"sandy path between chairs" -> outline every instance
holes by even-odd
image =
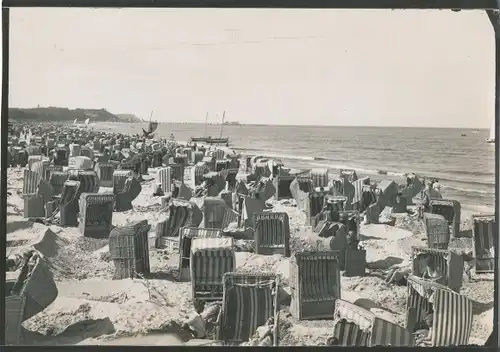
[[[30,223],[18,213],[24,204],[18,193],[22,188],[22,169],[8,169],[8,186],[13,195],[8,197],[7,253],[12,253],[34,245],[46,256],[57,283],[59,296],[47,309],[23,323],[25,344],[57,345],[62,344],[100,344],[175,345],[180,344],[179,337],[174,334],[192,309],[190,283],[175,281],[179,254],[162,250],[150,249],[150,261],[154,279],[112,280],[114,268],[109,256],[107,241],[83,238],[77,228],[63,228]],[[389,286],[383,281],[382,270],[394,264],[404,265],[408,263],[411,245],[426,245],[418,225],[407,215],[397,219],[395,227],[384,225],[373,225],[361,226],[362,241],[367,251],[368,268],[366,277],[342,278],[342,298],[363,306],[386,319],[403,325],[406,297],[406,287]],[[477,302],[471,343],[484,343],[492,329],[493,276],[464,282],[462,292]],[[288,306],[284,305],[281,314],[283,324],[281,345],[320,345],[325,343],[333,328],[332,321],[295,321],[288,312]],[[154,236],[155,225],[164,215],[158,213],[160,198],[151,196],[154,187],[153,172],[143,185],[143,191],[133,203],[134,209],[127,212],[113,214],[113,224],[119,226],[131,221],[147,219],[152,226],[150,235]],[[289,259],[279,255],[265,256],[239,251],[236,256],[238,269],[252,267],[281,273],[285,285],[282,296],[285,304],[289,290],[286,286],[289,276]],[[293,246],[300,247],[316,240],[313,235],[306,235],[302,225],[305,220],[305,215],[286,201],[274,204],[274,211],[286,211],[289,215]],[[458,245],[464,248],[471,247],[471,241],[462,240]],[[163,334],[146,335],[152,332]]]

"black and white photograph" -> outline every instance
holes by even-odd
[[[495,249],[498,239],[495,192],[496,114],[496,35],[500,36],[500,10],[151,8],[11,8],[9,12],[8,83],[8,121],[6,163],[6,173],[5,345],[278,346],[381,346],[418,347],[483,346],[496,339],[494,316]]]

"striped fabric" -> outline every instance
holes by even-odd
[[[190,273],[193,297],[194,303],[198,300],[221,300],[223,293],[222,279],[225,273],[234,271],[235,267],[235,253],[233,247],[233,239],[230,237],[218,237],[206,238],[194,238],[191,243],[190,264]]]
[[[485,215],[473,215],[471,220],[473,235],[473,239],[474,243],[473,247],[473,251],[475,259],[475,273],[493,273],[495,269],[495,264],[494,260],[495,254],[494,240],[496,232],[496,223],[494,214],[489,214]]]
[[[134,172],[130,170],[115,170],[113,173],[113,193],[116,194],[123,192],[127,178],[132,177],[134,176]]]
[[[68,172],[56,171],[55,171],[51,173],[49,181],[54,191],[55,196],[56,195],[61,194],[64,184],[68,178],[69,176]]]
[[[259,326],[264,325],[268,319],[274,316],[275,320],[279,317],[275,316],[277,278],[274,273],[261,273],[257,274],[237,273],[233,272],[224,274],[223,281],[224,291],[220,333],[220,340],[228,342],[239,342],[248,341],[254,334]]]
[[[290,247],[289,243],[290,239],[289,218],[287,213],[283,212],[279,213],[275,212],[260,212],[253,215],[255,248],[255,253],[260,254],[269,254],[277,252],[281,253],[286,257],[290,257]]]
[[[203,160],[204,156],[203,152],[198,151],[194,151],[192,154],[191,162],[194,164],[196,164],[201,161]]]
[[[454,292],[443,286],[424,279],[421,279],[411,275],[408,279],[407,317],[407,327],[411,332],[417,324],[423,321],[425,317],[432,309],[433,313],[432,339],[431,344],[435,347],[442,347],[462,345],[467,345],[472,330],[473,314],[473,302],[464,296]]]
[[[306,220],[306,224],[311,226],[316,227],[318,220],[317,215],[320,214],[323,209],[325,200],[325,196],[327,195],[329,191],[318,191],[320,192],[313,191],[308,194],[308,206],[306,210],[306,214],[307,218]]]
[[[41,178],[39,173],[29,170],[25,169],[24,171],[23,186],[23,195],[37,194],[38,186]]]
[[[27,147],[27,149],[29,156],[40,156],[41,154],[41,147],[38,145],[31,145]]]
[[[49,164],[49,160],[42,160],[40,161],[34,162],[31,166],[31,171],[38,173],[40,176],[40,178],[46,180],[47,172]]]
[[[93,151],[90,147],[84,146],[80,148],[80,156],[89,157],[87,158],[93,159],[94,155]]]
[[[58,165],[48,165],[47,170],[46,168],[45,180],[46,180],[50,182],[50,178],[52,173],[55,172],[61,172],[63,171],[63,167]]]
[[[327,168],[313,168],[310,173],[314,188],[315,187],[327,187],[329,182],[329,172]]]
[[[82,193],[80,196],[79,203],[80,217],[79,228],[81,233],[84,237],[103,238],[108,238],[111,230],[112,222],[112,218],[115,199],[115,194],[110,194]]]
[[[182,164],[170,164],[169,167],[171,168],[172,172],[172,176],[175,180],[183,182],[184,180],[184,165]]]
[[[99,179],[100,185],[100,186],[105,187],[113,187],[113,174],[115,170],[115,168],[112,164],[108,163],[97,163],[95,167],[95,170]]]
[[[96,171],[79,170],[70,170],[70,176],[75,175],[80,183],[80,193],[98,193],[100,186],[100,181]]]
[[[343,179],[344,179],[352,183],[353,182],[357,180],[358,180],[357,174],[356,174],[355,170],[351,169],[340,169],[340,178]]]
[[[363,180],[358,179],[358,180],[352,182],[352,184],[354,187],[354,198],[353,198],[351,203],[354,205],[355,204],[361,204],[363,197],[363,189],[364,185]]]
[[[223,216],[222,223],[222,229],[226,229],[231,223],[238,222],[238,218],[239,214],[234,210],[228,207],[225,212]]]
[[[216,168],[215,161],[216,163],[216,159],[212,157],[208,156],[204,156],[206,157],[203,157],[202,162],[204,162],[208,167],[210,172],[214,172]]]
[[[460,237],[461,206],[460,202],[455,200],[443,199],[430,199],[430,207],[431,213],[443,215],[450,225],[451,233],[453,237]]]
[[[28,157],[28,169],[31,170],[32,170],[32,165],[36,162],[44,160],[42,159],[44,158],[40,155],[31,155],[29,156]]]
[[[161,187],[164,192],[171,192],[172,190],[172,169],[169,167],[163,167],[158,170],[157,175],[157,181],[161,186]]]
[[[78,156],[74,158],[74,163],[73,168],[76,169],[83,170],[87,170],[92,169],[93,165],[93,161],[89,157],[83,156]]]
[[[174,237],[178,236],[179,232],[182,227],[196,227],[200,225],[202,219],[202,215],[201,211],[195,203],[176,199],[172,199],[168,212],[168,217],[165,221],[159,222],[158,221],[156,234],[157,238],[157,246],[161,247],[162,237]]]
[[[214,156],[216,160],[220,160],[225,158],[225,154],[224,150],[218,149],[216,149],[213,154],[213,156]]]
[[[447,250],[450,240],[450,229],[447,221],[442,215],[436,214],[424,213],[423,218],[424,225],[427,236],[427,241],[429,249],[430,248]]]
[[[213,197],[206,197],[204,200],[203,211],[204,227],[211,229],[215,228],[218,229],[222,229],[224,216],[227,210],[231,210],[222,199]]]
[[[64,184],[63,189],[61,194],[60,207],[60,226],[78,226],[77,218],[79,210],[79,206],[78,202],[80,193],[81,195],[80,186],[80,181],[75,181],[67,180]]]
[[[215,171],[219,172],[225,169],[229,169],[230,165],[230,161],[226,159],[222,160],[216,160],[216,169]]]
[[[81,146],[77,144],[73,144],[73,143],[69,145],[70,152],[70,156],[73,157],[75,157],[80,156]]]

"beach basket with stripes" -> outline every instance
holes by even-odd
[[[201,161],[205,163],[208,167],[210,172],[215,172],[216,168],[216,159],[212,156],[204,156]]]
[[[427,266],[426,262],[429,256],[432,256],[434,264],[437,270],[443,277],[436,282],[454,291],[459,292],[462,285],[463,274],[464,270],[464,264],[463,257],[451,251],[419,247],[412,247],[412,271],[414,276],[419,277],[424,277],[426,274]]]
[[[230,160],[225,159],[221,160],[219,159],[217,160],[216,158],[216,172],[219,172],[223,170],[231,168],[230,167]]]
[[[41,179],[41,177],[39,173],[29,170],[25,169],[24,171],[23,169],[24,174],[23,183],[23,192],[22,190],[23,195],[25,195],[36,194],[38,189],[38,185]]]
[[[52,172],[49,179],[49,183],[50,183],[53,189],[54,193],[54,195],[58,195],[62,192],[64,184],[68,179],[69,178],[69,174],[68,172],[60,171],[56,171]]]
[[[494,214],[482,214],[478,215],[473,215],[471,219],[473,239],[473,252],[475,259],[475,273],[493,273],[495,270],[495,240],[497,237],[496,219]]]
[[[79,228],[80,232],[84,237],[101,238],[108,238],[112,225],[112,218],[115,199],[115,195],[111,194],[81,193],[79,201]]]
[[[160,185],[164,193],[165,192],[171,192],[173,179],[172,181],[172,169],[169,167],[161,167],[157,172],[157,180],[156,180]]]
[[[447,220],[442,215],[436,214],[424,213],[423,216],[424,227],[427,235],[427,239],[428,247],[430,248],[446,250],[447,249],[450,241],[450,228]]]
[[[429,313],[433,316],[431,345],[434,347],[442,347],[466,345],[469,343],[469,338],[472,330],[473,316],[473,302],[465,296],[453,291],[448,288],[431,281],[410,275],[407,279],[408,285],[407,307],[406,318],[406,329],[413,333]]]
[[[114,193],[115,195],[115,210],[120,212],[129,210],[133,209],[132,202],[140,193],[142,189],[141,185],[137,179],[133,177],[130,177],[125,180],[123,191]]]
[[[155,248],[165,248],[167,245],[166,241],[170,238],[174,237],[178,240],[179,232],[182,227],[198,227],[202,221],[203,215],[198,206],[193,202],[185,201],[177,199],[172,199],[167,211],[168,212],[167,219],[158,222],[156,228],[156,235]]]
[[[96,171],[100,186],[112,188],[113,186],[113,176],[115,169],[115,168],[112,164],[108,163],[102,163],[98,162],[95,167],[95,171]]]
[[[172,171],[172,178],[175,180],[182,182],[184,182],[184,164],[175,163],[169,165]]]
[[[188,155],[182,154],[177,153],[175,157],[173,157],[173,162],[176,164],[182,165],[184,167],[188,165],[188,161],[187,156]]]
[[[451,235],[456,238],[460,237],[461,206],[460,202],[455,200],[443,199],[430,199],[430,212],[434,214],[438,214],[443,215],[448,222],[449,223]]]
[[[32,165],[36,162],[44,160],[42,155],[29,155],[28,158],[27,162],[28,166],[28,170],[32,170]]]
[[[57,147],[54,151],[54,159],[53,161],[54,165],[64,166],[68,166],[69,160],[69,153],[70,155],[68,148]]]
[[[41,156],[41,147],[38,145],[29,145],[27,148],[28,154],[31,156]]]
[[[193,188],[199,185],[203,182],[204,176],[206,174],[209,172],[209,167],[203,162],[197,162],[191,169],[191,181]]]
[[[109,236],[109,244],[110,254],[115,266],[115,271],[113,279],[118,280],[137,277],[137,274],[150,274],[149,252],[148,239],[148,233],[151,227],[146,219],[120,227],[117,227],[112,230]]]
[[[220,160],[225,158],[225,154],[226,154],[224,150],[220,149],[216,149],[213,153],[213,156],[217,159],[215,160]]]
[[[163,156],[161,151],[153,151],[152,156],[152,167],[154,168],[163,166],[162,165],[162,158]]]
[[[204,157],[204,156],[203,152],[199,151],[195,151],[192,153],[192,157],[191,162],[194,164],[196,164],[202,161]]]
[[[341,297],[341,282],[340,271],[337,252],[328,251],[324,252],[301,252],[295,253],[290,262],[290,279],[291,297],[290,312],[296,319],[303,320],[311,320],[325,318],[330,318],[334,307],[335,301]]]
[[[81,146],[73,143],[69,145],[70,153],[70,157],[75,157],[80,155]]]
[[[293,198],[290,187],[295,177],[294,175],[290,175],[286,173],[280,168],[277,175],[273,178],[273,183],[276,190],[275,195],[275,200],[288,199]]]
[[[190,227],[184,227],[180,229],[179,242],[179,279],[183,281],[190,281],[190,268],[191,246],[192,240],[195,238],[215,238],[222,237],[222,231],[219,229],[210,229]]]
[[[333,221],[331,220],[338,218],[338,213],[341,211],[345,211],[349,209],[347,206],[348,204],[348,198],[344,196],[335,195],[327,194],[325,196],[324,203],[326,204],[326,208],[328,215],[325,220]]]
[[[219,317],[218,340],[224,341],[225,344],[235,344],[247,341],[254,335],[258,327],[262,326],[272,317],[274,322],[273,341],[273,346],[279,346],[279,340],[278,332],[279,322],[279,279],[275,274],[270,272],[254,273],[246,273],[233,272],[224,274],[223,281],[223,305]]]
[[[199,301],[218,301],[223,299],[223,274],[234,271],[235,267],[235,254],[233,246],[233,239],[229,237],[212,237],[210,238],[195,238],[191,241],[190,264],[190,275],[192,290],[192,297],[195,308]]]
[[[310,172],[310,176],[312,180],[313,186],[314,187],[327,187],[329,182],[329,172],[327,168],[312,168]]]
[[[98,193],[100,186],[100,181],[96,171],[88,170],[77,169],[75,170],[69,170],[69,175],[77,178],[80,183],[80,193]]]
[[[113,193],[115,194],[123,192],[125,187],[125,181],[130,177],[134,177],[134,172],[130,170],[115,170],[113,173]]]
[[[49,165],[49,160],[44,160],[46,159],[32,163],[31,170],[39,174],[41,179],[47,180],[47,172]]]
[[[322,218],[316,216],[324,210],[325,197],[330,191],[329,189],[318,191],[315,189],[308,194],[307,202],[306,215],[306,224],[315,228],[317,224]]]
[[[340,169],[340,178],[343,179],[344,179],[350,182],[354,182],[354,181],[358,180],[358,178],[355,170],[351,169]]]
[[[334,323],[333,336],[339,340],[340,346],[349,347],[363,347],[386,346],[409,347],[414,346],[414,337],[409,331],[398,325],[380,318],[370,311],[366,309],[341,299],[336,299],[333,317]]]
[[[25,298],[25,303],[23,321],[28,319],[39,313],[49,306],[58,297],[58,291],[52,275],[42,254],[35,250],[32,250],[29,255],[25,256],[20,273],[11,291],[11,295],[17,296],[21,296]]]
[[[203,219],[204,227],[210,229],[223,229],[223,221],[225,214],[227,210],[231,210],[226,204],[223,199],[214,197],[205,197],[203,205]]]
[[[77,181],[68,180],[64,183],[62,192],[60,198],[59,206],[60,214],[60,225],[74,227],[78,226],[78,222],[79,204],[78,204],[80,193],[81,195],[80,187],[80,183],[81,182]]]
[[[22,296],[14,295],[9,295],[8,291],[6,291],[5,304],[5,345],[20,345],[22,341],[22,332],[21,325],[24,319],[24,313],[26,298]]]
[[[253,214],[255,250],[256,254],[270,255],[278,253],[286,257],[290,257],[290,238],[289,217],[286,212],[259,212]]]

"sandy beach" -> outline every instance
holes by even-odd
[[[133,202],[133,210],[113,214],[113,226],[119,226],[133,221],[146,219],[152,226],[150,233],[150,250],[151,276],[147,279],[112,280],[114,267],[110,257],[107,239],[84,238],[77,228],[48,227],[22,218],[23,200],[21,199],[23,170],[19,168],[8,168],[8,190],[13,195],[8,197],[7,218],[7,256],[32,246],[41,252],[48,261],[59,291],[57,299],[46,309],[23,323],[24,344],[43,345],[106,344],[181,345],[184,338],[178,336],[179,328],[193,309],[190,282],[177,282],[178,253],[157,249],[152,245],[156,223],[165,215],[158,212],[161,198],[153,196],[155,169],[149,169],[149,175],[143,175],[142,192]],[[361,225],[361,240],[367,252],[367,275],[363,277],[342,277],[341,298],[366,308],[386,320],[403,325],[407,291],[405,286],[387,285],[384,280],[384,271],[394,265],[404,266],[410,264],[411,246],[426,246],[426,240],[422,225],[410,214],[395,215],[394,226],[379,224]],[[310,346],[323,345],[332,333],[333,324],[331,320],[297,321],[289,313],[289,259],[279,255],[266,256],[245,252],[236,252],[236,269],[253,267],[280,273],[283,285],[281,297],[280,345]],[[474,320],[469,343],[483,345],[493,328],[493,275],[474,275],[470,282],[465,275],[461,293],[474,301]],[[314,246],[318,238],[304,229],[305,215],[294,204],[294,200],[272,201],[273,211],[284,211],[289,215],[292,253],[307,246]],[[472,238],[461,238],[451,240],[450,249],[459,253],[472,251]],[[470,214],[462,213],[462,219],[470,219]],[[467,230],[468,222],[464,221],[461,230]],[[190,176],[186,170],[186,179]]]

